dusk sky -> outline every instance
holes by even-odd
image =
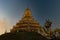
[[[25,9],[29,6],[30,10],[31,9],[33,17],[34,17],[36,21],[40,23],[41,26],[44,26],[45,21],[48,19],[50,19],[52,22],[52,27],[51,25],[52,29],[59,28],[60,28],[60,0],[0,0],[0,34],[4,33],[7,29],[8,32],[13,26],[14,25],[20,20],[21,20],[22,16],[24,13]]]

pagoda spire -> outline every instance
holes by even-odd
[[[27,7],[24,13],[23,18],[28,17],[32,17],[32,15],[31,11],[29,7]]]

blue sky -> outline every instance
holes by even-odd
[[[24,12],[28,5],[30,9],[31,9],[33,17],[36,19],[34,20],[38,20],[36,21],[40,23],[40,25],[44,26],[45,21],[48,19],[50,19],[52,22],[52,29],[59,28],[60,28],[60,17],[59,19],[60,15],[60,0],[0,0],[0,21],[2,18],[2,20],[6,19],[8,21],[8,25],[5,26],[7,26],[6,29],[9,30],[12,26],[16,24],[16,22],[17,22],[21,19],[23,14],[24,14]]]

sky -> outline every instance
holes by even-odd
[[[36,21],[40,23],[40,25],[44,27],[44,25],[47,19],[50,19],[52,22],[52,27],[51,25],[52,29],[59,28],[60,28],[60,0],[0,0],[0,34],[2,34],[6,31],[10,31],[8,30],[12,29],[13,25],[15,25],[20,19],[21,21],[22,16],[24,13],[25,9],[29,6],[29,7],[32,12],[32,14]]]

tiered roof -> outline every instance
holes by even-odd
[[[30,9],[28,7],[25,11],[23,16],[21,20],[13,27],[12,31],[14,31],[24,29],[30,29],[28,30],[32,29],[36,29],[40,28],[40,27],[39,23],[36,22],[33,17]]]

